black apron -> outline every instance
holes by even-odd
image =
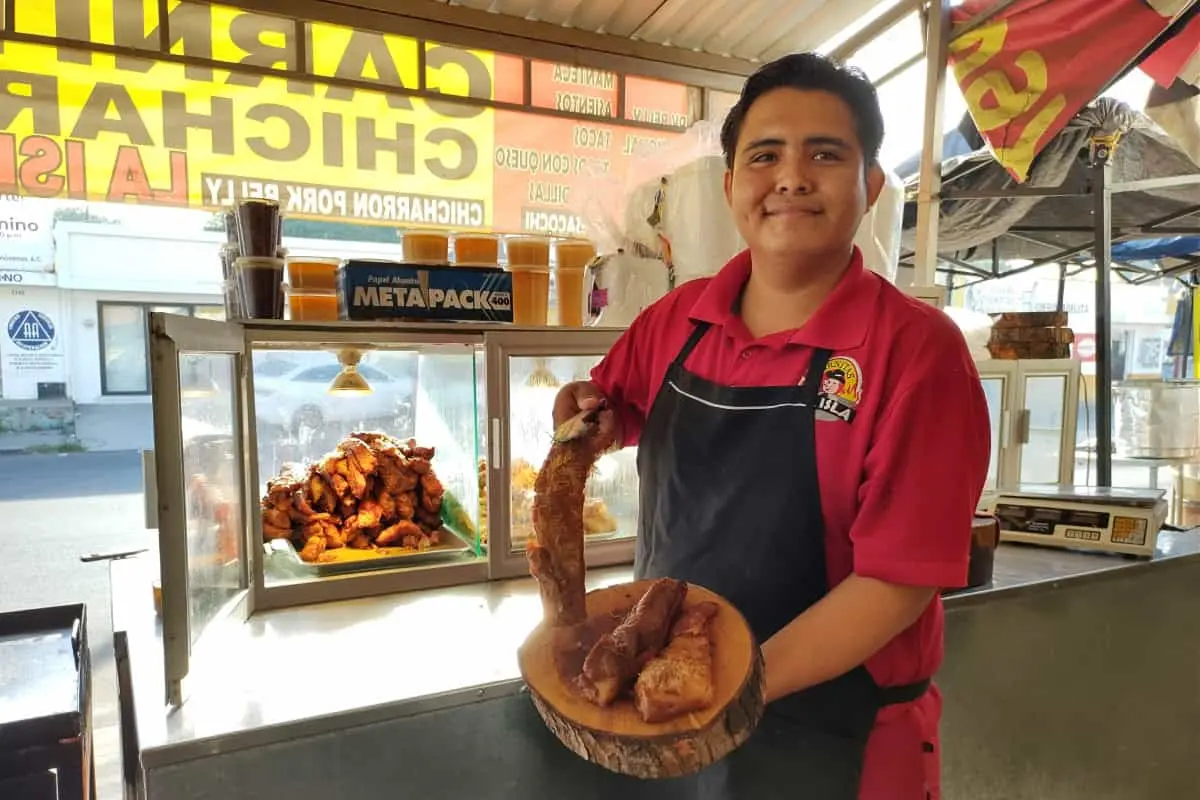
[[[816,402],[830,350],[815,350],[803,386],[728,387],[705,380],[685,369],[684,362],[710,326],[699,323],[672,363],[651,409],[639,442],[640,517],[635,566],[636,578],[670,577],[696,583],[725,596],[743,613],[761,644],[829,592],[815,440]],[[862,665],[840,677],[769,704],[759,728],[744,746],[719,763],[692,777],[662,781],[656,797],[695,800],[856,800],[866,744],[878,710],[886,705],[914,700],[927,691],[929,680],[908,686],[881,689]]]

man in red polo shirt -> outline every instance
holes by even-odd
[[[556,421],[607,402],[602,421],[624,445],[638,445],[641,502],[635,573],[640,577],[672,576],[712,588],[740,607],[763,646],[769,706],[758,731],[742,749],[695,777],[662,783],[655,797],[838,800],[925,800],[939,797],[937,729],[941,698],[929,682],[943,656],[943,614],[938,589],[965,585],[972,515],[984,485],[990,448],[988,411],[979,378],[962,335],[945,314],[906,295],[864,267],[852,238],[885,181],[877,160],[884,127],[874,89],[863,75],[813,54],[797,54],[766,65],[748,80],[723,129],[727,200],[748,248],[713,277],[686,283],[643,312],[592,373],[592,380],[563,387],[555,408]]]

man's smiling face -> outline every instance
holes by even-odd
[[[848,249],[867,210],[882,189],[883,174],[875,165],[867,167],[851,109],[838,95],[826,91],[777,88],[755,99],[745,116],[738,139],[732,167],[725,176],[726,196],[739,231],[753,254],[774,259],[802,258]]]

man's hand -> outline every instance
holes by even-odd
[[[762,647],[766,668],[766,702],[770,702],[835,677],[863,663],[895,637],[917,621],[937,593],[934,588],[898,585],[852,574],[818,602],[770,638]]]
[[[582,411],[592,410],[607,403],[607,399],[597,386],[589,381],[578,381],[563,386],[556,396],[553,413],[553,420],[556,428]],[[623,445],[622,432],[615,413],[611,408],[607,408],[599,413],[599,433],[601,437],[611,439],[618,446]]]

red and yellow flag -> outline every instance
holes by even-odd
[[[1002,8],[984,24],[952,40],[950,47],[950,64],[976,125],[998,160],[1019,183],[1026,179],[1036,154],[1083,108],[1170,26],[1175,16],[1189,3],[1169,0],[1017,0]],[[954,10],[953,24],[958,25],[1001,5],[1000,0],[967,0]]]

